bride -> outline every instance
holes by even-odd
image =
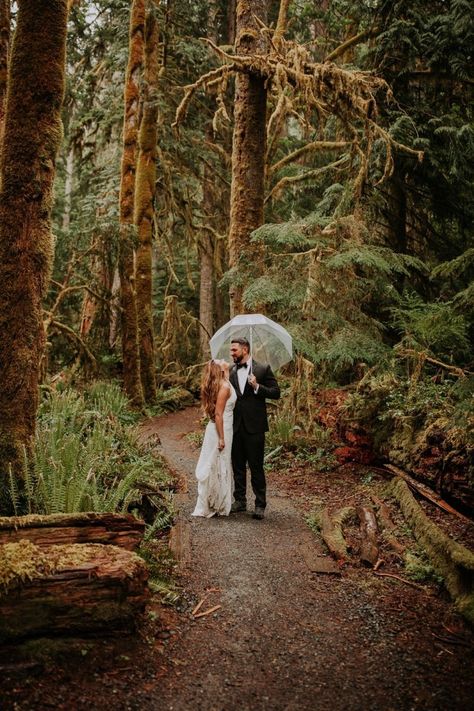
[[[204,439],[196,469],[196,477],[198,481],[198,497],[193,516],[210,517],[217,514],[227,516],[230,512],[233,489],[233,476],[231,462],[231,454],[233,431],[233,411],[237,396],[235,391],[229,380],[229,366],[226,361],[212,360],[206,364],[201,385],[201,402],[204,413],[210,418],[205,431]]]

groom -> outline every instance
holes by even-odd
[[[231,343],[230,353],[234,363],[230,373],[230,380],[236,391],[237,395],[233,418],[232,462],[235,488],[234,493],[235,500],[231,508],[231,512],[246,511],[246,466],[250,467],[252,488],[255,496],[255,510],[252,517],[263,520],[266,506],[266,484],[263,464],[264,460],[265,433],[268,429],[268,425],[265,398],[278,399],[280,396],[280,389],[270,366],[258,363],[251,358],[249,341],[244,338],[235,338]]]

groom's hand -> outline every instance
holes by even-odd
[[[248,382],[255,392],[258,386],[256,376],[253,374],[248,377]]]

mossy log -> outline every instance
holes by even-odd
[[[339,510],[335,515],[330,516],[328,509],[324,509],[321,514],[321,535],[331,554],[338,560],[345,560],[349,557],[349,552],[342,528],[345,522],[354,517],[355,511],[353,507],[346,507]]]
[[[37,636],[74,635],[115,629],[130,630],[134,628],[137,617],[143,610],[148,596],[146,564],[136,554],[116,547],[95,544],[59,546],[40,548],[27,540],[0,546],[0,643],[13,640]]]
[[[404,516],[411,527],[417,540],[423,547],[429,556],[436,571],[443,577],[446,587],[454,601],[457,609],[474,625],[474,553],[450,538],[427,517],[415,499],[406,482],[400,478],[395,478],[393,485],[393,490]]]
[[[375,515],[372,509],[367,507],[358,506],[356,511],[360,521],[360,527],[362,538],[360,553],[360,557],[362,562],[373,567],[376,563],[379,557],[379,549],[377,541],[377,525]]]
[[[145,525],[143,521],[130,514],[98,513],[82,513],[80,514],[57,514],[48,516],[36,515],[17,517],[0,517],[0,544],[8,543],[27,539],[39,546],[85,543],[111,544],[133,552],[139,545],[143,537]]]

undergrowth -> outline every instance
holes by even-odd
[[[70,513],[90,511],[101,512],[126,512],[140,509],[145,493],[150,506],[155,509],[154,519],[161,525],[167,525],[171,516],[170,498],[165,494],[172,484],[170,475],[158,453],[139,442],[136,424],[137,415],[129,410],[127,400],[117,385],[99,382],[93,384],[82,393],[72,389],[65,389],[61,392],[50,392],[45,395],[39,409],[33,466],[26,469],[25,495],[27,512],[41,514]],[[16,514],[21,513],[18,492],[12,481],[11,496]]]

